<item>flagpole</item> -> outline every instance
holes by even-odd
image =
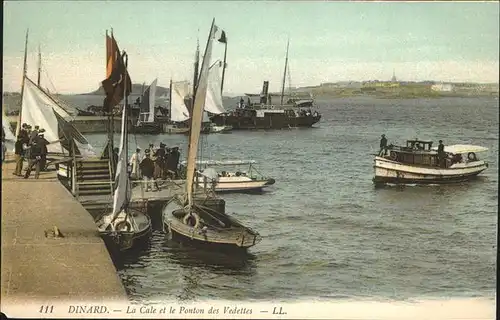
[[[22,122],[22,105],[23,101],[24,87],[27,70],[27,49],[28,41],[29,27],[26,32],[25,45],[24,61],[23,68],[23,73],[21,85],[21,102],[18,119],[16,129],[16,138],[18,137],[22,125],[21,120]]]
[[[108,138],[109,139],[108,146],[108,153],[111,165],[111,172],[113,176],[114,177],[116,173],[116,163],[114,163],[114,120],[113,107],[108,108],[109,116],[109,129],[110,127]],[[111,37],[112,41],[111,42],[110,47],[112,66],[111,73],[116,62],[115,52],[116,50],[114,47],[114,37],[113,30],[111,27]]]

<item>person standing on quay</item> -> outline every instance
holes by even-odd
[[[141,173],[144,178],[146,186],[146,191],[149,191],[154,189],[155,182],[154,177],[154,173],[155,165],[153,161],[150,157],[150,150],[146,148],[145,153],[145,158],[141,161],[140,165]]]
[[[41,171],[46,171],[46,166],[48,150],[47,145],[50,143],[44,138],[44,134],[45,130],[41,128],[39,135],[37,139],[37,143],[40,147],[41,152],[40,167]]]
[[[30,158],[28,166],[26,173],[24,177],[26,179],[28,179],[33,168],[34,165],[35,167],[35,179],[39,179],[40,167],[41,154],[42,150],[40,145],[39,145],[37,140],[34,140],[31,145]]]
[[[24,142],[24,138],[20,133],[17,138],[17,140],[15,144],[15,157],[16,167],[14,172],[13,175],[20,176],[22,176],[22,170],[24,159],[24,150],[27,146]]]
[[[135,153],[133,153],[130,159],[131,171],[131,178],[134,179],[139,179],[140,177],[139,163],[140,159],[140,153],[141,149],[139,148],[137,148]]]

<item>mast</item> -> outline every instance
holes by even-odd
[[[286,54],[285,65],[283,77],[282,87],[281,98],[281,105],[283,105],[284,93],[286,78],[287,69],[288,61],[288,56],[289,44],[289,40],[288,38],[287,45]]]
[[[169,103],[168,116],[170,120],[170,122],[172,122],[171,118],[172,106],[172,79],[170,79],[169,94]]]
[[[24,87],[27,70],[27,49],[28,41],[29,27],[26,32],[25,45],[24,61],[23,68],[23,73],[21,85],[21,102],[19,114],[15,133],[16,137],[18,136],[22,125],[21,120],[22,122],[22,105],[23,101]]]
[[[225,48],[224,52],[223,67],[222,73],[221,86],[221,96],[223,92],[223,88],[225,76],[226,65],[227,49],[227,36],[225,36],[224,42]]]
[[[38,70],[37,85],[40,86],[41,70],[41,51],[40,46],[39,44],[38,53]]]

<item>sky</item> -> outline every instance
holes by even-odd
[[[224,88],[224,95],[235,95],[260,92],[264,80],[270,80],[270,91],[279,91],[282,82],[287,40],[290,40],[289,57],[290,87],[316,85],[326,82],[376,80],[390,80],[394,69],[397,79],[409,81],[499,82],[499,2],[387,2],[261,1],[38,1],[5,1],[3,25],[3,91],[20,91],[26,29],[29,29],[28,52],[28,76],[36,80],[38,47],[42,53],[42,86],[54,92],[65,94],[90,92],[98,88],[105,75],[105,32],[112,28],[120,49],[127,51],[129,58],[129,73],[134,83],[150,83],[158,77],[158,85],[168,87],[170,81],[192,80],[194,56],[198,37],[202,55],[212,20],[227,34],[227,67]],[[212,60],[223,59],[224,45],[215,42]]]

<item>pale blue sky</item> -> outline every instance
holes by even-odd
[[[290,37],[290,53],[291,81],[293,86],[315,85],[324,82],[377,79],[381,80],[390,79],[394,67],[397,77],[403,80],[427,80],[498,82],[499,30],[499,6],[498,2],[480,3],[361,3],[345,2],[189,1],[4,1],[4,90],[19,92],[26,27],[30,29],[28,74],[35,77],[37,46],[41,44],[45,73],[41,76],[45,86],[62,93],[86,92],[97,88],[105,73],[105,30],[112,27],[120,48],[128,52],[131,79],[137,83],[150,82],[157,76],[159,85],[167,86],[171,77],[175,80],[191,80],[197,34],[203,51],[212,18],[215,17],[217,25],[226,31],[228,38],[228,68],[224,87],[226,94],[260,91],[262,80],[270,80],[271,90],[278,90],[281,82],[287,37]],[[222,58],[224,45],[218,43],[214,49],[213,59]]]

